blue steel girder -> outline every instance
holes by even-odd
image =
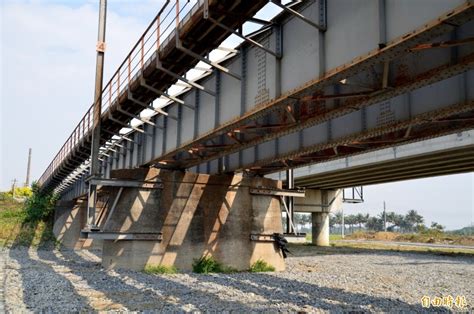
[[[282,14],[272,22],[273,26],[251,38],[268,48],[280,49],[283,58],[278,59],[267,53],[257,53],[250,44],[241,44],[239,55],[221,64],[241,77],[240,81],[224,76],[218,80],[216,73],[195,83],[219,93],[214,97],[193,89],[181,95],[178,102],[165,109],[168,115],[181,118],[173,120],[159,114],[152,119],[156,127],[144,126],[149,134],[142,145],[130,142],[123,154],[105,157],[104,176],[112,169],[152,165],[203,172],[248,170],[260,174],[332,159],[457,131],[472,127],[472,98],[467,85],[464,99],[438,104],[436,99],[425,97],[427,112],[419,111],[419,94],[425,95],[430,86],[452,87],[466,85],[473,66],[472,28],[473,6],[471,1],[452,9],[433,20],[416,29],[395,38],[391,35],[392,29],[380,27],[373,45],[374,50],[361,53],[343,63],[331,64],[334,43],[333,30],[337,21],[334,16],[336,2],[329,2],[328,30],[323,33],[303,21],[298,24],[292,21],[291,14]],[[288,78],[292,79],[291,67],[302,69],[301,63],[307,62],[307,57],[298,55],[287,43],[300,34],[301,51],[307,43],[314,43],[317,47],[312,56],[320,68],[310,73],[315,79],[303,80],[297,77],[299,84],[288,88]],[[380,110],[381,115],[390,118],[391,111],[396,112],[394,106],[407,107],[410,114],[403,119],[382,121],[376,128],[373,124],[374,110]],[[296,8],[316,21],[321,7],[319,2],[309,1]],[[132,95],[145,103],[141,93],[158,94],[152,90],[156,85],[143,86],[144,78],[138,78]],[[362,128],[341,136],[341,129],[350,129],[355,121],[360,121]],[[262,85],[261,94],[253,107],[251,102],[257,85]],[[236,106],[237,116],[228,116],[229,108]],[[320,138],[326,132],[324,139],[311,144],[309,138]],[[188,48],[195,40],[183,41]],[[112,125],[109,132],[115,134],[118,130]],[[131,132],[128,136],[135,140],[137,135]],[[342,119],[346,119],[346,125],[337,124]],[[144,72],[147,85],[152,83]],[[162,63],[167,70],[172,64]],[[236,94],[239,99],[237,103],[232,99]],[[274,81],[275,86],[269,86],[269,80]],[[305,29],[313,29],[307,35]],[[306,68],[315,68],[311,63]],[[357,23],[354,28],[363,27]]]
[[[286,135],[294,133],[388,100],[406,93],[455,76],[467,71],[473,67],[472,39],[460,37],[452,46],[464,45],[463,55],[454,59],[450,56],[436,59],[438,52],[432,47],[444,47],[436,43],[472,20],[474,13],[473,5],[468,2],[415,30],[388,42],[383,48],[373,50],[327,72],[322,76],[310,81],[267,103],[256,107],[236,119],[229,121],[193,140],[152,160],[146,164],[165,164],[184,169],[239,152]],[[270,166],[272,171],[279,167],[284,168],[288,160],[304,154],[304,150],[299,148],[290,154],[279,157],[275,156],[274,160],[284,164]],[[214,143],[227,134],[239,135],[238,141],[231,137],[217,150],[211,149],[209,143]],[[254,160],[243,167],[229,170],[252,169],[252,162],[259,169],[266,163],[273,163],[273,158],[258,162]],[[460,36],[472,36],[469,32],[465,32]],[[297,112],[298,116],[294,117],[290,112]],[[261,123],[265,121],[272,121],[272,123]],[[190,152],[186,158],[186,152]]]

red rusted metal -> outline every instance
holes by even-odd
[[[176,0],[176,31],[178,34],[178,29],[180,21],[179,12],[180,14],[179,1],[180,0]]]
[[[140,50],[141,54],[140,62],[141,68],[139,69],[143,69],[144,63],[144,36],[142,36],[141,41],[141,46]]]
[[[131,76],[131,58],[129,54],[128,59],[128,68],[127,66],[128,70],[128,84],[130,84]]]
[[[160,45],[160,15],[158,15],[157,18],[157,38],[156,42],[157,44],[156,48],[158,52],[159,51]]]
[[[108,95],[109,93],[108,102],[109,106],[111,106],[112,100],[112,84],[109,84],[109,88]]]

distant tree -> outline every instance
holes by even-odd
[[[344,223],[348,225],[351,233],[353,233],[354,229],[354,225],[358,223],[357,220],[357,216],[355,215],[348,215],[344,217]]]
[[[445,227],[440,224],[436,222],[432,222],[431,225],[430,229],[431,228],[433,230],[440,231],[444,231]]]
[[[415,210],[411,210],[406,214],[404,219],[406,224],[410,231],[414,231],[416,226],[423,223],[424,220],[422,216]]]
[[[329,226],[331,230],[336,224],[335,214],[334,216],[334,214],[330,214],[329,217]]]
[[[375,231],[382,231],[383,229],[383,220],[377,217],[369,217],[366,223],[366,226],[368,230]]]
[[[362,224],[366,224],[369,217],[369,214],[365,214],[359,213],[355,215],[355,221],[359,226],[359,230],[363,229],[362,228]]]
[[[341,211],[334,213],[334,223],[337,225],[341,226],[342,224],[343,217],[343,213]]]

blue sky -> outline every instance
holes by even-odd
[[[15,177],[22,183],[25,177],[28,148],[33,148],[32,178],[37,180],[92,102],[95,65],[95,49],[97,34],[98,0],[85,0],[52,1],[42,0],[23,1],[3,0],[0,4],[1,30],[0,66],[1,70],[0,85],[1,102],[0,115],[0,190],[7,190]],[[380,212],[383,200],[387,201],[388,209],[403,213],[410,209],[417,209],[427,218],[427,222],[436,221],[451,228],[463,227],[473,221],[474,174],[466,174],[365,187],[366,203],[359,205],[346,205],[346,213],[367,212],[374,214]],[[164,0],[109,0],[108,4],[105,73],[106,82],[156,14]],[[275,14],[275,7],[262,12],[262,17]]]

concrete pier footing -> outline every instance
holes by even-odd
[[[64,247],[72,249],[102,249],[102,240],[96,240],[81,238],[81,231],[86,224],[87,207],[87,203],[86,199],[78,199],[74,201],[60,201],[56,204],[53,229],[53,232],[56,238]],[[99,201],[97,205],[98,213],[101,214],[105,209],[105,205],[103,202]]]
[[[183,270],[191,270],[193,261],[204,256],[211,256],[221,263],[239,270],[246,270],[257,260],[262,259],[279,270],[284,270],[285,266],[281,252],[268,237],[264,240],[251,240],[251,235],[270,236],[274,233],[282,233],[282,226],[280,200],[277,196],[252,194],[250,188],[281,188],[281,182],[264,178],[250,178],[239,175],[212,175],[163,170],[152,168],[148,169],[127,169],[111,171],[111,178],[162,182],[163,189],[124,188],[112,215],[107,219],[111,206],[119,188],[108,188],[109,200],[102,213],[96,216],[100,218],[99,225],[103,232],[135,234],[144,233],[161,233],[161,240],[103,240],[102,263],[105,268],[116,268],[143,269],[147,264],[173,266]],[[75,222],[72,217],[57,219],[55,229],[59,230],[67,224],[75,228],[69,227],[70,233],[78,234],[85,223],[85,205],[75,204],[68,217],[75,213],[79,221]],[[70,240],[63,236],[63,243],[68,242],[70,247],[78,248],[82,245],[70,245],[81,241],[70,236]]]
[[[318,246],[329,246],[329,213],[323,212],[311,212],[312,220],[312,243]]]

